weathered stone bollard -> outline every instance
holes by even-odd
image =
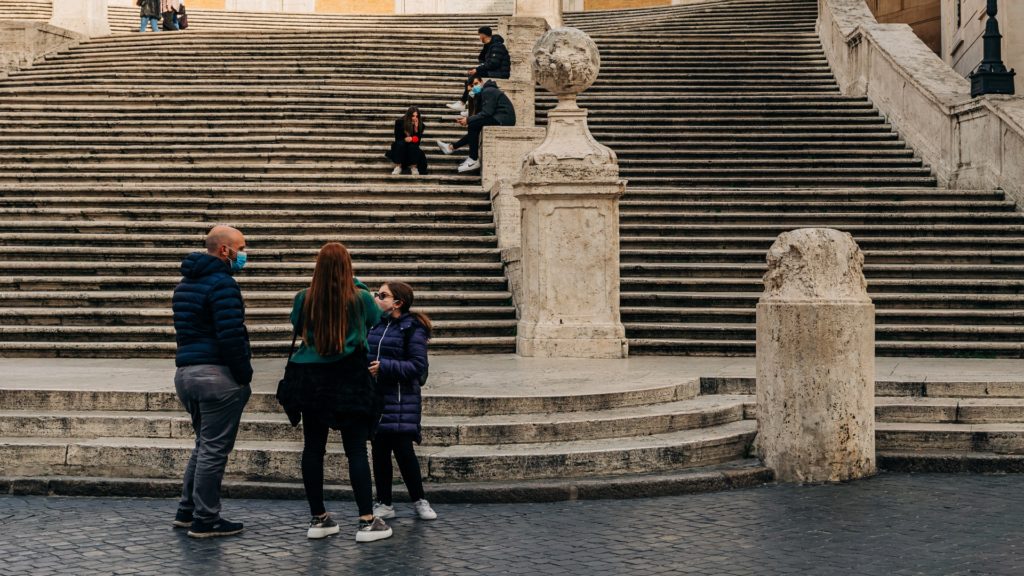
[[[514,184],[514,196],[520,201],[522,218],[522,297],[517,342],[518,354],[525,356],[606,358],[621,358],[628,355],[628,346],[619,311],[619,198],[625,190],[625,181],[620,180],[616,154],[596,141],[588,130],[587,111],[576,106],[576,96],[591,86],[598,76],[600,61],[597,45],[583,32],[574,28],[558,28],[545,33],[534,49],[534,74],[539,84],[558,96],[558,106],[549,112],[545,140],[524,157],[520,179]]]
[[[807,228],[781,234],[767,254],[768,270],[764,277],[765,291],[757,307],[757,388],[758,452],[766,465],[775,470],[777,479],[784,482],[835,482],[871,476],[876,472],[874,410],[874,307],[866,291],[862,252],[849,234],[830,229]]]

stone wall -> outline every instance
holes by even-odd
[[[256,12],[328,13],[380,14],[449,13],[467,13],[511,14],[514,0],[185,0],[187,8]],[[567,12],[664,6],[700,3],[710,0],[562,0],[563,10]],[[134,0],[108,0],[111,6],[135,6]]]
[[[983,189],[1002,188],[1020,207],[1024,205],[1024,100],[1020,97],[985,97],[975,100],[971,99],[969,82],[945,63],[922,42],[906,24],[879,24],[863,0],[819,0],[818,31],[826,54],[843,92],[855,96],[867,95],[907,141],[932,168],[942,185],[965,189]]]
[[[40,21],[8,21],[0,20],[0,80],[15,70],[30,66],[47,55],[71,48],[86,38],[81,35]]]

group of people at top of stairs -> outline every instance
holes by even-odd
[[[438,517],[425,497],[420,467],[412,444],[421,442],[421,388],[426,382],[431,322],[425,315],[412,310],[414,291],[407,283],[386,281],[373,293],[355,277],[349,251],[341,243],[328,243],[320,250],[309,287],[296,293],[290,316],[293,333],[290,358],[276,395],[293,427],[302,424],[303,442],[301,473],[311,515],[306,537],[316,539],[339,533],[340,527],[326,510],[324,500],[324,461],[330,430],[339,430],[359,515],[355,541],[369,542],[390,537],[393,531],[384,520],[396,516],[392,500],[392,454],[396,460],[417,516],[426,521]],[[195,538],[235,535],[243,531],[243,524],[221,517],[220,491],[226,465],[239,430],[243,410],[250,397],[253,371],[243,296],[234,275],[245,267],[247,259],[245,236],[235,228],[217,225],[206,235],[205,251],[189,254],[181,264],[182,279],[174,292],[172,303],[177,346],[175,384],[176,393],[190,417],[197,438],[184,474],[182,494],[173,524]],[[367,450],[367,441],[372,444],[373,480]],[[377,501],[373,501],[372,480],[376,481]]]
[[[140,33],[145,32],[148,25],[154,33],[161,30],[168,31],[176,31],[188,28],[188,20],[184,0],[136,0],[136,4],[140,7]]]
[[[487,126],[513,126],[516,122],[515,109],[510,99],[493,80],[510,78],[511,60],[502,36],[494,34],[491,27],[480,27],[478,33],[483,46],[478,56],[478,64],[468,71],[468,75],[461,98],[445,106],[460,113],[454,121],[468,130],[462,138],[452,144],[438,139],[437,144],[444,154],[449,155],[458,149],[469,146],[468,156],[458,167],[458,172],[468,172],[480,169],[480,139],[483,128]],[[408,107],[404,116],[396,120],[394,129],[395,139],[385,156],[394,163],[393,175],[401,175],[406,168],[414,175],[426,174],[427,160],[421,146],[424,134],[424,123],[418,107]]]

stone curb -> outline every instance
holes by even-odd
[[[637,477],[535,481],[515,483],[488,483],[426,484],[430,501],[438,503],[518,503],[605,499],[626,499],[703,493],[761,486],[773,482],[774,473],[761,465],[726,470]],[[136,479],[76,477],[0,478],[0,494],[20,496],[129,497],[175,498],[180,495],[181,481],[161,479]],[[228,498],[296,500],[305,498],[301,483],[235,482],[224,482],[222,495]],[[324,487],[327,500],[350,500],[353,496],[350,488],[337,485],[329,485]],[[395,495],[400,499],[405,498],[404,489],[398,488]]]
[[[880,469],[893,472],[920,473],[966,473],[983,474],[1006,473],[1024,473],[1024,455],[982,453],[970,454],[948,453],[929,453],[890,452],[877,454],[877,464]]]

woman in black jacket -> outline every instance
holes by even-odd
[[[424,132],[424,125],[418,107],[410,106],[403,117],[396,120],[394,129],[395,139],[390,150],[386,155],[395,165],[392,175],[400,175],[406,167],[410,167],[410,173],[415,176],[427,173],[427,162],[426,157],[420,146]]]

